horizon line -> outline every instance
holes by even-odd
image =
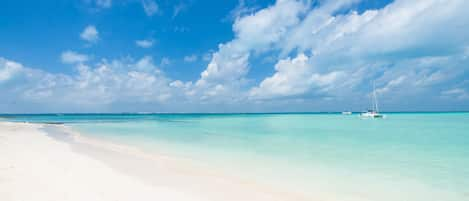
[[[232,115],[239,114],[339,114],[344,111],[318,111],[314,112],[310,111],[305,112],[106,112],[102,113],[94,112],[69,112],[61,113],[63,112],[55,113],[0,113],[0,116],[5,115],[144,115],[167,114],[171,114],[200,115],[211,114],[215,115],[220,114],[234,114]],[[440,111],[391,111],[379,112],[382,113],[469,113],[469,111],[465,110],[457,111],[448,111],[442,110]],[[353,113],[360,113],[365,111],[350,111]]]

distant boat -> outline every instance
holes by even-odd
[[[350,115],[353,113],[350,111],[346,111],[342,112],[342,115]]]
[[[372,109],[369,110],[360,114],[361,117],[370,118],[382,118],[385,116],[379,113],[378,102],[376,94],[375,85],[373,81],[373,85],[372,102]]]

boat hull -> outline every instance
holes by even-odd
[[[377,113],[363,113],[359,115],[362,117],[367,118],[384,118],[384,115]]]

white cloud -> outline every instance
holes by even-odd
[[[468,31],[458,28],[468,24],[467,20],[460,21],[465,15],[462,8],[467,6],[467,1],[456,0],[445,2],[436,0],[422,1],[412,1],[398,0],[379,10],[369,10],[360,14],[353,12],[347,14],[334,16],[330,13],[310,12],[306,18],[298,28],[293,29],[294,36],[285,41],[285,51],[290,51],[296,48],[303,50],[311,50],[317,55],[321,54],[330,57],[360,57],[373,56],[378,57],[396,56],[413,50],[415,54],[409,56],[419,56],[419,49],[437,50],[438,54],[446,54],[453,49],[460,46],[456,41],[464,41],[463,37]],[[435,31],[436,27],[445,29],[441,34],[447,37],[448,41],[435,40]],[[429,54],[435,54],[431,52],[420,51],[420,55]]]
[[[76,65],[77,74],[72,75],[56,74],[48,73],[43,71],[25,67],[18,63],[0,58],[0,82],[9,80],[14,83],[14,87],[8,87],[8,85],[0,85],[0,90],[8,94],[9,98],[34,104],[40,104],[47,108],[61,108],[68,111],[75,111],[72,109],[80,109],[92,111],[96,109],[104,109],[114,104],[123,103],[135,104],[139,103],[143,104],[147,103],[151,104],[164,103],[174,95],[176,95],[177,91],[172,91],[169,84],[171,80],[165,77],[163,73],[156,67],[151,57],[147,56],[137,60],[127,58],[120,60],[113,60],[109,62],[104,60],[91,66],[80,63]]]
[[[218,51],[212,54],[211,60],[206,69],[201,74],[201,78],[196,82],[196,86],[200,88],[199,90],[206,91],[214,90],[216,86],[220,85],[224,87],[226,91],[230,91],[238,97],[246,97],[246,93],[239,90],[249,81],[245,78],[250,69],[249,59],[254,56],[281,49],[284,45],[285,41],[292,37],[292,31],[302,23],[302,17],[310,11],[310,5],[308,1],[290,1],[285,0],[278,1],[273,5],[251,14],[238,17],[233,26],[235,37],[232,41],[219,45]],[[264,87],[259,87],[250,91],[249,97],[259,96],[268,97],[276,97],[282,94],[281,90],[266,92],[266,93],[259,91],[267,88],[268,83],[275,87],[274,81],[269,82],[265,82]],[[350,4],[349,0],[342,3],[325,3],[326,7],[335,7],[329,9],[331,13],[338,9]],[[319,82],[327,74],[331,77],[338,75],[339,69],[337,72],[319,73],[314,78],[313,74],[308,75],[313,77],[308,80],[318,79]],[[311,86],[298,90],[294,90],[306,92]],[[290,87],[286,82],[285,84],[277,83],[286,88]],[[284,76],[281,72],[278,77]],[[293,94],[284,93],[289,96]],[[294,93],[300,95],[302,93]],[[334,6],[329,5],[334,4]]]
[[[136,45],[143,48],[149,48],[153,46],[154,42],[152,39],[146,39],[144,40],[138,40],[136,41]]]
[[[238,0],[238,5],[232,10],[230,12],[226,19],[230,20],[234,20],[233,21],[245,15],[253,13],[258,8],[254,7],[250,7],[246,4],[249,3],[244,0]]]
[[[176,87],[180,88],[184,86],[184,83],[182,81],[178,80],[172,82],[171,81],[170,86],[175,87]]]
[[[444,1],[436,0],[395,0],[384,8],[355,12],[346,12],[349,6],[360,2],[356,0],[334,1],[325,0],[313,5],[308,1],[278,0],[275,4],[252,13],[239,15],[233,24],[234,38],[218,46],[217,50],[199,57],[209,63],[197,80],[185,81],[169,79],[155,64],[151,57],[144,57],[138,60],[129,59],[105,60],[89,66],[84,64],[85,59],[72,59],[77,65],[78,75],[53,74],[24,67],[20,64],[0,66],[0,79],[5,83],[23,79],[14,92],[23,99],[41,102],[72,102],[77,105],[84,104],[91,107],[99,104],[106,106],[129,103],[167,103],[197,105],[226,105],[240,105],[242,109],[259,102],[255,107],[271,106],[271,110],[278,110],[280,101],[286,109],[296,106],[315,100],[314,106],[322,110],[324,103],[318,100],[339,101],[349,104],[367,103],[366,96],[371,90],[371,84],[373,80],[385,105],[402,105],[402,101],[418,106],[427,104],[433,98],[448,97],[463,102],[469,90],[467,83],[461,84],[463,80],[467,80],[469,65],[469,28],[469,18],[466,10],[469,6],[469,1],[459,0]],[[250,69],[261,68],[260,61],[271,58],[273,73],[269,76],[261,78],[250,75]],[[146,14],[152,15],[158,12],[158,5],[153,1],[142,1],[143,5],[155,5],[152,11]],[[170,64],[169,58],[162,58],[159,67]],[[189,55],[183,59],[188,63],[194,59]],[[1,90],[14,91],[0,84]],[[97,30],[94,41],[99,39]]]
[[[303,94],[315,86],[324,88],[333,83],[343,76],[343,72],[334,72],[323,74],[316,73],[314,68],[309,62],[309,58],[303,54],[299,54],[296,58],[292,59],[289,58],[284,60],[280,60],[275,66],[276,73],[272,76],[264,79],[258,87],[252,88],[249,95],[253,98],[271,98],[280,96],[290,96]]]
[[[77,53],[69,50],[69,51],[62,52],[61,57],[61,61],[64,63],[69,64],[82,63],[88,61],[89,57],[86,55]]]
[[[153,16],[155,14],[159,13],[159,7],[157,3],[153,0],[142,0],[142,5],[145,12],[147,16]]]
[[[277,42],[281,55],[288,55],[297,51],[311,52],[309,65],[315,66],[317,71],[324,75],[329,73],[340,72],[355,76],[352,81],[339,79],[332,83],[334,90],[329,90],[332,86],[319,87],[316,91],[328,91],[338,96],[346,96],[350,93],[345,91],[358,90],[359,85],[370,85],[370,80],[377,80],[377,84],[381,86],[379,90],[383,93],[404,88],[415,93],[425,93],[434,85],[444,83],[451,79],[456,79],[463,74],[461,70],[467,62],[463,55],[463,49],[469,42],[465,37],[469,31],[460,29],[460,27],[469,25],[466,14],[463,8],[469,6],[467,1],[454,0],[449,2],[433,1],[411,1],[397,0],[384,8],[377,10],[369,10],[362,13],[352,12],[333,16],[334,11],[355,2],[327,2],[322,6],[309,11],[303,20],[289,29],[286,37],[280,37]],[[281,95],[288,96],[307,93],[316,85],[309,79],[301,78],[289,79],[291,75],[279,70],[276,65],[276,73],[271,77],[264,79],[259,86],[252,89],[251,94],[266,95]],[[256,39],[256,33],[246,33]],[[439,33],[435,35],[435,30],[446,30]],[[302,68],[297,68],[300,73]],[[363,71],[364,66],[368,67]],[[358,74],[354,73],[364,71]]]
[[[277,1],[276,4],[251,15],[239,18],[235,22],[233,29],[235,33],[235,39],[227,43],[219,45],[218,51],[212,54],[211,60],[207,67],[201,74],[201,76],[196,85],[204,88],[208,87],[213,88],[221,84],[227,89],[236,90],[245,81],[244,77],[249,70],[249,65],[248,61],[252,51],[263,51],[268,49],[281,38],[286,34],[288,29],[298,23],[300,19],[299,15],[306,10],[303,3],[295,1]]]
[[[300,22],[300,15],[306,11],[306,5],[300,2],[294,1],[277,1],[275,5],[259,11],[251,15],[245,16],[236,20],[233,26],[233,29],[236,34],[236,38],[235,43],[239,43],[240,47],[238,48],[245,48],[249,50],[262,50],[269,47],[271,44],[276,43],[280,40],[287,34],[289,29],[293,27]]]
[[[405,81],[406,77],[405,75],[402,75],[397,78],[390,81],[383,87],[378,89],[376,89],[376,93],[381,94],[385,93],[400,85]]]
[[[197,83],[203,84],[212,82],[216,83],[221,82],[226,82],[235,81],[239,79],[248,72],[248,63],[249,53],[243,53],[231,52],[231,44],[228,45],[220,47],[220,51],[213,54],[212,59],[205,70],[201,74],[201,78]]]
[[[94,25],[88,25],[83,31],[80,35],[81,39],[82,39],[88,42],[94,43],[98,41],[99,37],[99,33]]]
[[[23,67],[21,64],[11,61],[8,60],[1,57],[0,58],[0,83],[4,81],[6,81],[12,78],[12,77],[23,69]]]
[[[383,93],[392,94],[411,85],[414,93],[429,93],[433,86],[447,82],[451,79],[457,79],[463,72],[457,68],[468,62],[456,51],[468,46],[468,41],[464,39],[465,31],[456,29],[469,21],[464,18],[463,6],[464,2],[455,0],[447,4],[437,1],[418,1],[414,2],[399,0],[394,2],[382,9],[368,10],[362,13],[354,12],[342,13],[350,6],[360,2],[356,0],[342,1],[324,1],[316,7],[311,8],[307,1],[294,1],[284,0],[251,14],[238,16],[233,26],[235,36],[233,40],[219,45],[218,51],[202,56],[210,61],[206,68],[190,90],[191,95],[200,96],[202,100],[216,99],[214,95],[258,99],[275,99],[285,97],[305,97],[312,98],[319,96],[346,98],[350,96],[364,96],[369,92],[371,80],[376,80],[379,89]],[[268,56],[274,59],[280,58],[275,67],[275,74],[265,78],[258,84],[245,92],[246,84],[251,82],[246,78],[251,68],[257,68],[250,65],[250,59],[259,55]],[[440,30],[453,30],[440,35],[450,39],[444,42],[431,37],[435,29]],[[455,54],[448,61],[436,58],[451,52]],[[294,59],[284,58],[288,55],[297,55]]]
[[[461,100],[469,100],[469,92],[464,89],[460,88],[456,88],[447,90],[441,92],[441,95],[444,97],[453,98]]]
[[[198,56],[194,54],[193,55],[189,55],[184,57],[184,61],[190,63],[190,62],[194,62],[198,60]]]

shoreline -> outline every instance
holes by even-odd
[[[0,164],[6,167],[0,167],[0,199],[8,201],[13,200],[135,200],[152,200],[156,199],[171,200],[260,200],[312,200],[304,195],[294,192],[283,192],[270,186],[258,183],[256,181],[225,174],[203,164],[167,155],[146,153],[135,147],[131,147],[82,136],[65,125],[58,125],[35,123],[17,123],[0,121]],[[87,188],[89,184],[94,184],[95,188]],[[37,195],[43,196],[43,199],[37,199]],[[16,154],[21,151],[21,158]],[[114,189],[123,189],[118,192]]]

